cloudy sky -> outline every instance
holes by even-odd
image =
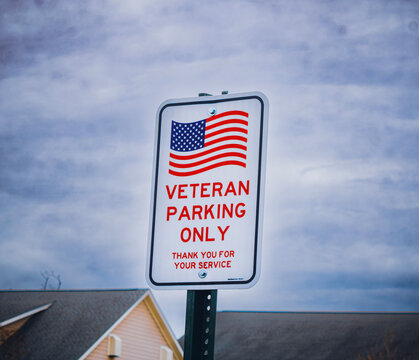
[[[192,97],[203,91],[219,95],[223,89],[235,93],[257,90],[266,94],[270,102],[266,191],[261,279],[252,290],[219,290],[218,305],[219,310],[286,310],[419,311],[419,2],[405,0],[357,1],[276,1],[226,0],[202,1],[182,0],[102,1],[2,0],[0,10],[0,288],[41,288],[41,272],[48,270],[60,274],[64,288],[146,288],[145,267],[150,198],[155,116],[159,104],[169,98]],[[154,291],[156,298],[177,335],[183,334],[186,291]]]

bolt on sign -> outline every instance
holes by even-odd
[[[157,112],[157,116],[147,266],[147,281],[152,288],[165,289],[196,289],[249,288],[257,282],[260,269],[263,200],[265,173],[268,103],[266,96],[259,92],[169,100],[162,103]]]

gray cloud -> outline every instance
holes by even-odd
[[[203,90],[212,93],[262,90],[270,100],[270,114],[262,277],[253,290],[219,292],[219,309],[287,310],[417,310],[417,254],[419,106],[417,102],[419,75],[417,64],[419,8],[415,2],[325,1],[218,1],[199,3],[192,1],[57,2],[39,1],[4,1],[0,6],[0,249],[0,288],[40,288],[41,271],[50,269],[61,274],[64,287],[146,287],[144,275],[155,115],[159,103],[168,98],[194,96]],[[157,292],[158,300],[179,335],[183,328],[184,292]]]

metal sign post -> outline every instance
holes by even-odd
[[[184,360],[196,360],[205,359],[212,360],[214,356],[215,331],[217,296],[217,290],[188,290],[187,295],[187,301],[184,346]]]
[[[215,332],[217,297],[217,290],[187,290],[187,297],[185,327],[184,348],[184,360],[206,359],[210,360],[214,359]],[[209,94],[200,92],[199,96],[212,96]],[[223,95],[228,93],[223,91]]]

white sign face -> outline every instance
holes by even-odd
[[[268,100],[261,92],[171,100],[166,101],[159,107],[157,115],[152,197],[148,251],[147,280],[151,288],[168,289],[194,289],[249,288],[258,281],[260,266],[260,241],[262,230],[262,218],[266,149]]]

